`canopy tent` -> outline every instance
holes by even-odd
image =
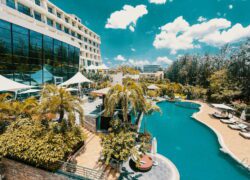
[[[44,68],[32,74],[31,73],[31,78],[37,82],[37,83],[42,84],[44,80],[44,82],[47,82],[53,80],[54,77],[52,73],[50,73],[44,66]]]
[[[30,89],[34,87],[35,86],[31,86],[19,83],[9,79],[1,75],[0,76],[0,83],[1,81],[0,91],[17,91],[23,89]]]
[[[149,90],[158,90],[160,88],[153,84],[147,87]]]
[[[107,94],[109,92],[110,88],[111,87],[108,87],[103,89],[92,91],[91,94],[94,94],[98,96],[102,96]]]
[[[231,111],[235,110],[235,109],[228,106],[224,104],[212,104],[212,106],[219,109],[228,110],[233,110]]]
[[[73,76],[73,77],[61,84],[58,86],[66,86],[74,84],[89,83],[90,83],[94,82],[88,79],[83,75],[81,74],[83,73],[79,72],[77,73]]]

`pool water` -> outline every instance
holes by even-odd
[[[144,116],[141,125],[141,132],[145,129],[151,133],[153,137],[157,137],[158,147],[158,152],[171,160],[175,164],[179,171],[182,180],[250,180],[250,175],[249,171],[243,168],[230,157],[224,153],[220,151],[220,146],[217,137],[213,131],[204,125],[192,118],[191,119],[192,114],[199,111],[198,109],[191,109],[175,105],[174,103],[162,102],[157,105],[162,109],[162,113],[156,112],[148,116]]]

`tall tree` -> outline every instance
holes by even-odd
[[[127,82],[124,86],[118,84],[112,87],[106,96],[105,103],[105,115],[113,116],[115,109],[119,106],[121,106],[123,115],[123,119],[126,123],[128,120],[128,111],[129,105],[131,106],[134,111],[134,112],[139,111],[145,112],[147,111],[146,106],[146,101],[143,95],[143,91],[141,87],[136,83],[132,81],[129,82]]]
[[[69,126],[70,125],[74,125],[75,123],[75,118],[76,118],[75,114],[78,113],[80,114],[80,121],[83,122],[83,110],[81,106],[81,99],[75,96],[72,96],[66,89],[62,87],[58,87],[54,85],[47,85],[42,89],[40,110],[42,113],[40,114],[44,115],[48,113],[59,114],[59,118],[58,121],[60,124],[63,120],[65,116],[66,113],[68,118],[67,118]]]

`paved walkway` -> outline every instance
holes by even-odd
[[[197,113],[194,115],[195,119],[196,119],[207,125],[213,129],[219,134],[220,138],[221,144],[226,151],[229,151],[233,157],[234,158],[240,162],[245,161],[249,166],[250,164],[250,140],[244,138],[239,135],[239,131],[230,129],[227,124],[220,122],[220,120],[212,118],[209,114],[213,114],[216,110],[205,103],[193,101],[196,103],[199,103],[202,107],[201,106],[201,111]]]
[[[92,169],[105,171],[106,176],[108,180],[116,180],[119,176],[119,174],[117,173],[109,167],[103,165],[99,162],[97,161],[99,160],[102,148],[100,144],[100,137],[97,135],[85,129],[84,128],[84,132],[87,136],[86,145],[86,147],[76,159],[77,161],[77,165],[78,165]]]

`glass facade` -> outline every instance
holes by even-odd
[[[14,80],[18,82],[30,85],[39,85],[45,83],[54,83],[55,78],[61,77],[64,81],[68,79],[74,75],[78,71],[79,63],[79,57],[80,49],[60,41],[47,36],[25,28],[16,25],[2,20],[0,20],[0,74],[6,77]]]

